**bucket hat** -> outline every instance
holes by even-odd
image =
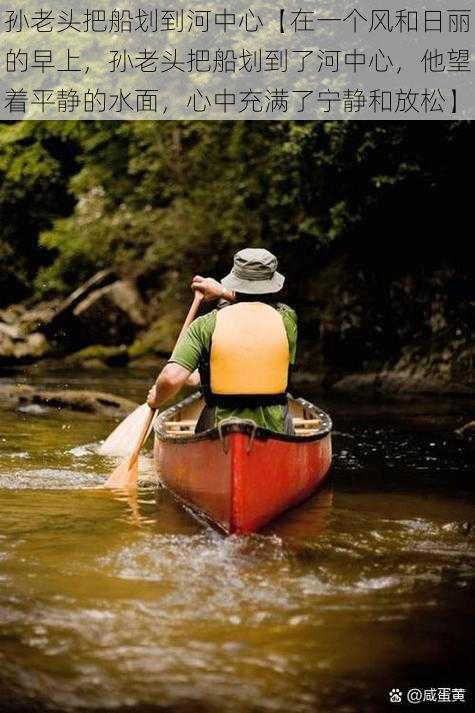
[[[245,248],[234,255],[234,264],[230,273],[221,280],[221,284],[226,288],[244,294],[261,294],[274,293],[280,291],[284,285],[285,277],[277,271],[278,261],[276,257],[266,249],[258,248]]]

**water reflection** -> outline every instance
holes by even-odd
[[[297,508],[293,508],[279,518],[277,522],[270,524],[267,528],[263,530],[263,533],[276,534],[280,537],[287,539],[312,540],[317,539],[329,526],[334,495],[332,486],[328,483],[315,495],[309,500]]]

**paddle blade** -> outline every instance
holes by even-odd
[[[137,408],[123,420],[101,445],[98,450],[99,455],[127,457],[131,454],[141,432],[146,419],[149,416],[150,410],[147,404],[143,404]]]
[[[115,469],[104,485],[105,488],[124,490],[135,488],[137,487],[138,475],[138,462],[137,458],[131,465],[128,458]]]

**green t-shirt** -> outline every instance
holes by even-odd
[[[181,365],[192,373],[198,367],[201,355],[210,351],[212,335],[215,329],[217,309],[196,319],[189,327],[176,346],[169,361]],[[224,419],[234,417],[234,418],[251,419],[259,426],[278,432],[284,432],[285,407],[281,405],[272,405],[255,408],[232,409],[217,407],[215,411],[215,419],[216,423]],[[297,317],[295,311],[286,305],[278,305],[278,310],[282,317],[286,331],[289,344],[290,363],[295,364],[297,340]]]

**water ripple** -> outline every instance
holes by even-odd
[[[104,482],[104,477],[95,473],[72,470],[48,468],[43,469],[15,471],[11,473],[4,473],[0,474],[0,488],[8,490],[23,490],[27,489],[42,490],[55,489],[53,490],[80,489],[94,487]]]

